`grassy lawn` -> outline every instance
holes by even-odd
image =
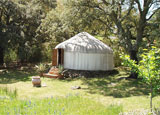
[[[65,102],[63,104],[67,102],[72,103],[81,103],[85,102],[84,105],[87,104],[86,100],[92,105],[90,109],[95,110],[100,109],[98,110],[104,111],[108,108],[113,105],[119,105],[123,107],[123,111],[130,111],[140,109],[148,109],[149,107],[149,90],[146,85],[145,85],[139,80],[135,80],[131,79],[129,80],[121,79],[119,78],[126,77],[129,75],[127,73],[121,70],[118,72],[114,74],[109,75],[107,74],[103,74],[97,77],[91,78],[86,78],[84,77],[71,79],[71,78],[66,79],[62,80],[59,79],[41,78],[42,84],[46,84],[48,86],[44,87],[33,87],[31,81],[31,77],[38,74],[31,71],[8,70],[6,73],[0,73],[0,86],[3,87],[7,87],[12,90],[16,89],[17,93],[17,99],[26,101],[27,100],[32,100],[36,102],[34,103],[40,103],[36,100],[42,99],[43,102],[47,98],[62,98],[58,100]],[[153,102],[154,106],[159,107],[160,107],[160,95],[159,97],[158,95],[153,98]],[[68,99],[73,101],[70,102],[67,100],[63,100],[69,95],[73,95],[73,97]],[[72,90],[71,87],[73,86],[79,86],[82,88],[80,89]],[[72,111],[68,108],[73,108],[73,111],[77,111],[73,107],[67,106],[65,111]],[[102,106],[102,109],[98,108],[93,105],[98,105]],[[26,102],[17,102],[23,105]],[[88,111],[86,110],[80,112],[82,112],[82,113]],[[75,114],[80,114],[80,113],[72,112]],[[61,105],[58,110],[62,109]],[[75,105],[75,106],[79,108],[79,106]],[[80,96],[75,96],[75,95],[79,95]],[[44,108],[45,112],[47,108],[46,109]],[[67,113],[65,114],[69,114],[69,112]],[[11,103],[13,102],[8,102]],[[96,111],[99,112],[101,111]],[[88,113],[91,114],[93,113]]]
[[[87,98],[83,98],[82,96],[78,95],[69,95],[63,98],[61,96],[60,98],[56,97],[57,98],[52,97],[48,98],[44,98],[40,100],[38,99],[23,100],[11,99],[2,99],[4,100],[0,102],[1,103],[0,108],[1,106],[0,113],[4,115],[6,114],[15,115],[19,114],[26,115],[47,115],[51,114],[58,115],[97,115],[104,115],[102,114],[109,115],[118,115],[118,113],[122,111],[122,106],[115,105],[111,105],[106,107],[100,103],[93,101]]]

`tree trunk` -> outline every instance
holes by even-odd
[[[4,50],[1,46],[0,48],[0,65],[3,65],[4,61]]]
[[[138,60],[137,55],[138,52],[135,50],[130,50],[130,57],[131,59],[136,61],[136,64],[138,64]],[[136,78],[138,78],[138,74],[135,72],[131,72],[131,73],[128,78],[138,79]]]
[[[150,94],[151,92],[150,99],[150,104],[151,114],[152,112],[152,104],[153,92],[152,82],[151,81],[151,85]]]

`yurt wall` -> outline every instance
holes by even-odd
[[[64,68],[79,70],[112,70],[113,68],[113,54],[101,54],[91,53],[87,53],[71,52],[64,52]]]

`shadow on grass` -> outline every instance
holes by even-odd
[[[121,77],[125,77],[123,75],[119,74],[115,75],[113,75],[101,77],[95,78],[86,78],[82,79],[83,83],[83,84],[88,85],[88,87],[87,89],[83,89],[85,90],[89,93],[93,93],[92,94],[96,93],[101,94],[105,96],[112,96],[116,98],[120,98],[133,96],[148,95],[149,93],[149,89],[141,80],[129,79],[130,80],[122,79],[120,80]]]
[[[116,98],[120,98],[133,96],[148,95],[149,93],[149,88],[147,88],[147,84],[146,86],[140,79],[124,79],[128,77],[129,73],[128,73],[124,70],[119,70],[119,72],[116,68],[115,70],[107,72],[101,71],[97,72],[81,71],[71,71],[71,76],[74,76],[62,80],[60,81],[67,82],[73,81],[78,79],[82,80],[83,84],[88,86],[88,88],[83,88],[82,86],[82,90],[86,90],[86,92],[93,94],[101,94],[105,96],[112,96]],[[77,75],[75,78],[74,75]],[[77,77],[78,76],[80,77]]]
[[[36,73],[31,71],[27,70],[22,71],[14,69],[11,70],[11,69],[7,70],[5,72],[1,72],[0,75],[0,84],[8,84],[15,83],[21,81],[30,81],[31,80],[30,76],[32,76],[36,75]]]
[[[123,70],[120,68],[121,69],[116,69],[112,71],[101,71],[97,72],[91,71],[80,71],[70,70],[65,73],[67,77],[63,79],[60,79],[60,81],[65,82],[69,82],[73,81],[80,80],[82,81],[82,85],[81,89],[88,93],[95,94],[100,94],[106,96],[112,96],[116,98],[121,98],[135,96],[148,95],[149,93],[150,92],[148,87],[139,79],[124,79],[127,78],[129,75],[130,74],[125,71],[127,70]],[[87,85],[88,86],[87,88],[83,88],[83,85]],[[68,77],[69,76],[71,77]]]

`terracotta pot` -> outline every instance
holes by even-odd
[[[51,68],[49,72],[50,74],[54,74],[59,73],[59,69],[57,68]]]
[[[54,72],[52,71],[50,71],[49,74],[54,74]]]
[[[63,78],[63,75],[58,73],[57,76],[57,78]]]
[[[43,77],[43,72],[40,72],[39,76],[40,74],[40,77]]]
[[[32,79],[32,83],[34,87],[40,87],[41,85],[41,83],[40,76],[33,76]]]

